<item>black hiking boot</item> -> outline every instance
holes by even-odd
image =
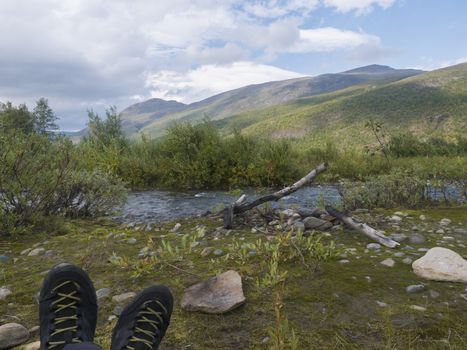
[[[97,318],[97,307],[95,290],[89,276],[82,270],[76,266],[68,264],[62,264],[52,269],[45,278],[40,294],[39,300],[40,306],[40,332],[41,350],[61,350],[65,345],[89,342],[93,341]]]
[[[112,335],[111,350],[122,350],[126,349],[133,350],[156,350],[161,342],[169,325],[173,306],[173,298],[171,292],[166,286],[156,285],[146,289],[137,296],[134,301],[125,308],[120,316]]]

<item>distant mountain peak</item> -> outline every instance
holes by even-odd
[[[151,99],[131,105],[122,111],[123,115],[127,114],[140,113],[148,113],[155,112],[160,109],[169,110],[180,109],[186,107],[186,105],[177,101],[173,100],[166,100],[158,98],[151,98]]]
[[[373,65],[369,65],[361,67],[360,67],[343,72],[344,73],[386,73],[395,71],[396,69],[393,68],[389,66],[384,65],[372,64]]]

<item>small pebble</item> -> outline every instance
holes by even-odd
[[[216,256],[222,256],[224,253],[221,249],[217,249],[213,251],[213,254]]]
[[[393,259],[389,258],[387,259],[386,259],[380,262],[381,265],[389,267],[393,267],[395,265],[395,261]]]
[[[410,308],[417,311],[423,311],[421,312],[428,310],[424,307],[419,306],[417,305],[411,305]]]
[[[406,292],[411,294],[420,292],[424,290],[425,290],[425,285],[420,284],[418,285],[411,285],[407,287],[406,288]]]
[[[402,260],[403,263],[408,265],[412,263],[413,260],[411,258],[407,257]]]
[[[376,302],[378,305],[379,306],[384,308],[389,306],[388,304],[380,301],[376,301]]]
[[[377,250],[381,249],[381,245],[377,243],[371,243],[367,244],[366,248],[370,250]]]

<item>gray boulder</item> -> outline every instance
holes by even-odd
[[[243,293],[241,276],[235,271],[230,270],[190,287],[185,290],[181,303],[182,309],[189,311],[198,311],[213,314],[219,314],[227,312],[236,308],[245,302],[245,298]]]
[[[15,346],[20,345],[26,342],[29,337],[29,333],[27,329],[23,326],[19,324],[15,323],[8,323],[0,326],[0,350],[11,348]]]
[[[467,260],[463,259],[460,255],[450,249],[439,247],[434,247],[436,248],[429,249],[424,256],[413,262],[412,266],[414,273],[421,277],[431,280],[459,282],[467,283]]]

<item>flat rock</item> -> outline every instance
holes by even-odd
[[[137,295],[133,292],[128,292],[122,294],[116,295],[112,297],[112,301],[118,303],[122,303],[129,300],[130,299],[134,298]]]
[[[41,247],[37,247],[39,248],[36,248],[32,250],[28,253],[28,256],[37,256],[41,255],[45,253],[45,249]]]
[[[214,314],[219,314],[227,312],[236,308],[245,302],[245,298],[243,293],[241,276],[235,271],[230,270],[190,287],[185,290],[181,303],[182,309],[189,311],[199,311]]]
[[[400,216],[394,215],[390,217],[389,220],[395,222],[401,222],[402,220],[402,218]]]
[[[8,323],[0,326],[0,349],[7,349],[25,343],[29,337],[29,333],[27,329],[23,326],[17,323]]]
[[[389,258],[387,259],[386,259],[380,262],[380,264],[388,267],[393,267],[395,265],[395,261],[393,259]]]
[[[328,229],[333,226],[330,222],[310,216],[310,217],[305,218],[303,221],[304,224],[306,229],[313,229],[324,230]]]
[[[421,277],[431,280],[459,282],[467,283],[467,261],[458,254],[450,249],[440,247],[436,247],[428,250],[424,256],[413,262],[412,266],[414,273]]]

